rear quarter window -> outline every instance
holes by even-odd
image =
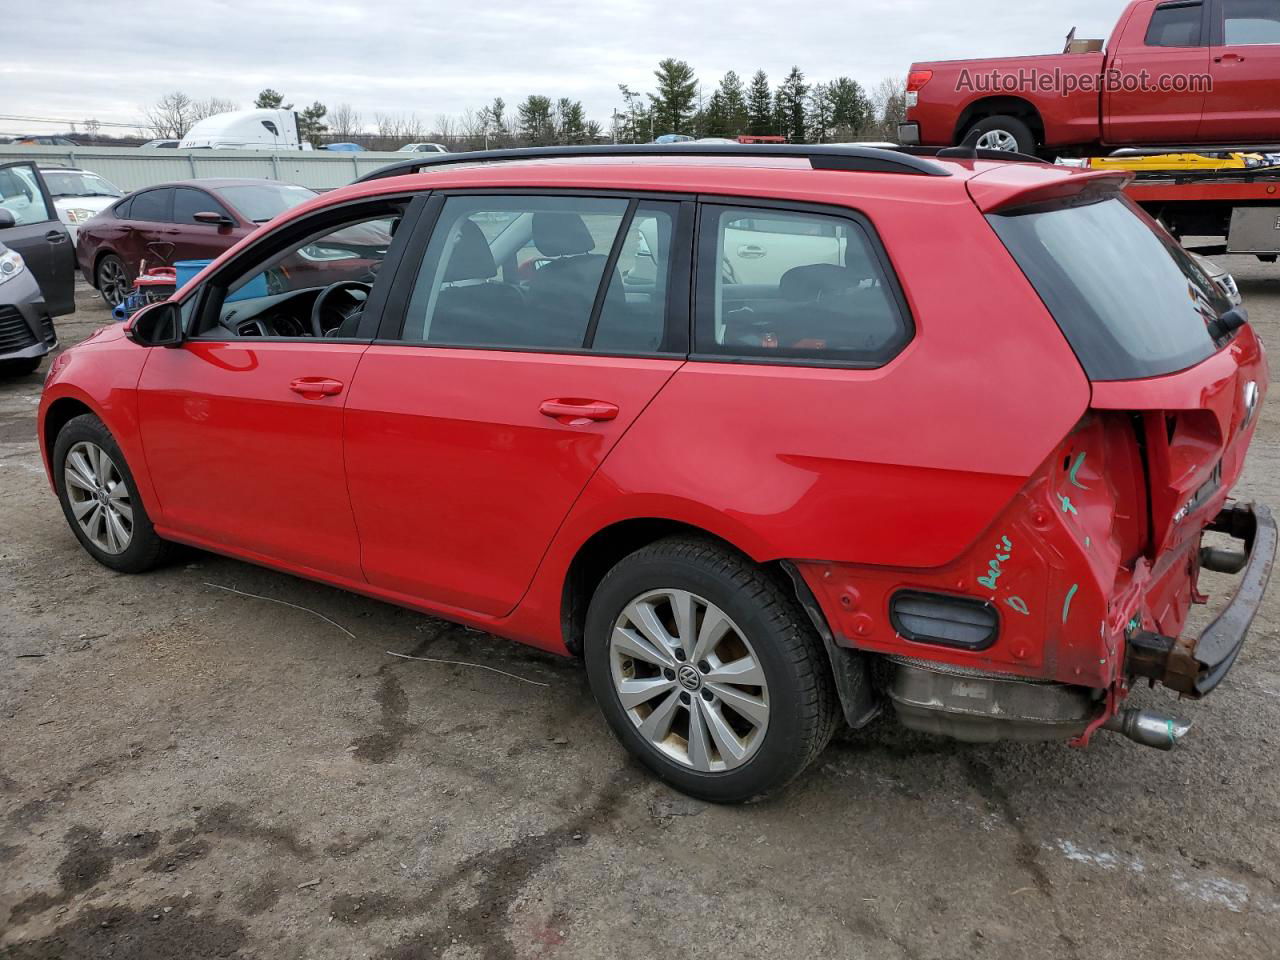
[[[695,351],[702,356],[799,364],[877,366],[887,363],[911,338],[913,329],[903,297],[868,225],[858,217],[808,211],[709,204],[702,206],[699,229]]]
[[[1047,306],[1092,381],[1149,378],[1180,371],[1209,358],[1218,348],[1208,325],[1232,307],[1214,283],[1167,232],[1124,198],[1116,197],[1084,205],[1038,208],[988,216],[988,220]]]

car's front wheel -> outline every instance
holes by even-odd
[[[113,254],[107,254],[100,259],[96,268],[95,284],[101,296],[108,306],[115,307],[124,301],[131,289],[125,264],[119,257]]]
[[[58,496],[69,526],[86,551],[96,560],[114,570],[129,573],[143,572],[157,564],[163,557],[167,544],[157,536],[145,508],[137,494],[133,476],[117,443],[100,419],[92,414],[84,414],[69,421],[57,435],[53,453],[54,478]]]
[[[584,656],[593,693],[616,735],[645,765],[681,791],[715,802],[740,802],[780,788],[800,774],[828,743],[838,718],[837,699],[822,642],[783,586],[746,558],[706,539],[672,538],[652,544],[624,558],[604,578],[589,605]]]

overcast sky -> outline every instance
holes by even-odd
[[[1059,52],[1067,30],[1076,25],[1082,37],[1107,37],[1124,0],[1022,3],[993,0],[855,0],[843,4],[721,0],[477,0],[382,0],[364,5],[292,0],[48,0],[18,3],[6,20],[4,51],[0,59],[0,115],[137,122],[145,106],[163,92],[180,89],[194,98],[221,96],[246,109],[263,86],[274,87],[299,106],[318,99],[330,107],[348,102],[369,121],[374,113],[416,113],[425,120],[482,106],[500,95],[512,106],[531,92],[583,100],[590,118],[606,122],[620,102],[618,83],[649,91],[655,62],[668,55],[691,62],[708,93],[727,69],[746,77],[764,67],[775,86],[794,63],[813,81],[848,75],[869,86],[886,75],[904,75],[913,60]],[[0,119],[0,132],[51,131],[50,126]]]

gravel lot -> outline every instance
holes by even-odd
[[[1185,745],[1167,755],[1103,733],[1086,752],[1053,745],[972,747],[911,735],[886,722],[841,738],[791,791],[771,802],[740,808],[711,807],[669,792],[629,761],[603,725],[578,665],[337,590],[195,552],[151,576],[121,577],[97,565],[78,548],[44,480],[33,435],[42,374],[0,384],[0,957],[11,958],[577,958],[632,957],[1071,958],[1275,956],[1280,942],[1280,667],[1280,587],[1274,587],[1235,672],[1207,702],[1179,704],[1161,690],[1136,694],[1195,721]],[[1280,505],[1280,388],[1271,393],[1240,495]],[[1266,340],[1280,342],[1280,267],[1225,257]],[[106,321],[106,311],[82,288],[79,312],[57,323],[65,345]],[[480,669],[392,658],[386,651],[487,664],[545,685],[539,687]],[[217,590],[228,586],[310,608],[354,634],[300,610]]]

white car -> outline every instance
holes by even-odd
[[[437,143],[412,143],[406,144],[399,148],[397,152],[408,153],[447,153],[449,152],[444,145]]]
[[[95,216],[123,196],[123,192],[110,182],[93,172],[77,168],[63,167],[41,167],[40,172],[47,185],[60,221],[65,225],[73,245],[77,240],[78,226]]]

